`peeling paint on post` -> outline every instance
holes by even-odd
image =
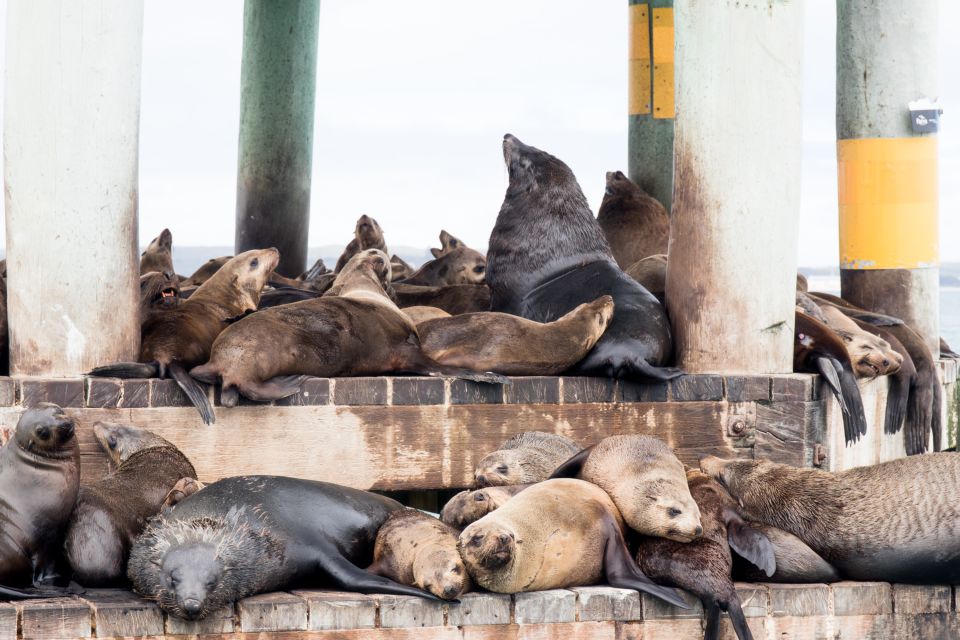
[[[675,13],[676,114],[674,149],[674,180],[666,295],[673,328],[678,365],[690,372],[786,373],[792,371],[794,308],[800,190],[801,118],[802,2],[778,2],[691,0],[678,4]]]
[[[238,253],[249,249],[275,246],[280,252],[279,274],[295,277],[305,270],[308,238],[319,8],[320,0],[246,0],[244,19],[235,249]]]
[[[143,0],[9,0],[7,17],[4,137],[9,329],[11,374],[21,376],[75,376],[107,362],[136,360],[139,350],[137,218],[138,208],[138,144]]]

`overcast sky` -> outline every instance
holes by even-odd
[[[358,215],[367,213],[379,220],[390,246],[435,246],[441,227],[482,249],[496,218],[507,182],[500,146],[505,131],[563,158],[576,173],[594,211],[600,205],[606,170],[626,169],[627,0],[487,0],[482,3],[447,0],[321,0],[310,245],[347,243]],[[145,243],[167,225],[179,245],[229,245],[233,243],[243,1],[237,0],[147,0],[145,13],[140,152],[140,240]],[[799,262],[804,265],[834,265],[837,261],[836,181],[834,115],[834,1],[806,1],[804,80],[804,148]],[[946,112],[940,140],[941,259],[960,260],[960,244],[951,241],[960,231],[960,100],[960,39],[948,31],[960,23],[960,3],[940,0],[940,98]]]

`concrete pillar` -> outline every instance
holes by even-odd
[[[671,207],[673,184],[674,100],[674,39],[673,0],[629,0],[629,15],[630,19],[628,101],[629,122],[628,141],[628,176],[663,204],[669,212]]]
[[[19,376],[73,376],[110,362],[136,360],[139,352],[137,217],[138,211],[138,143],[143,0],[9,0],[7,17],[4,132],[6,229],[11,374]]]
[[[312,160],[319,0],[247,0],[245,5],[241,84],[241,98],[235,247],[237,253],[256,248],[276,247],[280,252],[279,274],[294,278],[306,269]]]
[[[935,355],[939,354],[939,296],[937,139],[934,133],[913,133],[908,103],[921,98],[937,97],[938,57],[938,3],[907,0],[837,0],[837,117],[841,287],[843,297],[858,306],[900,317],[923,336]]]
[[[803,2],[689,0],[678,4],[675,14],[676,38],[676,115],[674,153],[674,184],[666,290],[667,305],[673,327],[678,365],[688,372],[786,373],[792,371],[795,280],[796,276],[801,153],[801,78]]]

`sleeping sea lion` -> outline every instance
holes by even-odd
[[[571,170],[562,161],[507,134],[503,143],[504,157],[509,171],[509,185],[488,245],[487,281],[492,291],[491,310],[510,313],[541,322],[556,320],[577,306],[601,295],[611,295],[615,303],[614,317],[605,334],[590,353],[574,368],[577,373],[613,377],[625,376],[668,379],[681,374],[679,370],[664,366],[672,355],[671,330],[665,310],[652,294],[623,272],[615,262],[607,242]]]
[[[510,438],[497,450],[484,457],[475,468],[474,476],[477,487],[530,484],[544,480],[562,463],[567,460],[581,448],[573,441],[561,435],[545,432],[530,431],[520,433]]]
[[[440,517],[442,522],[460,530],[503,505],[508,500],[521,491],[533,485],[531,484],[523,484],[519,485],[495,486],[472,490],[465,490],[452,497],[441,510]]]
[[[888,342],[879,337],[860,328],[855,321],[845,315],[837,308],[831,305],[825,305],[820,309],[827,323],[843,340],[856,374],[860,378],[870,379],[894,373],[898,370],[902,362],[902,356],[894,350]]]
[[[172,257],[172,234],[169,229],[163,229],[160,235],[152,240],[146,249],[141,255],[140,264],[140,272],[141,276],[151,272],[174,273]]]
[[[353,256],[362,251],[370,249],[378,249],[384,253],[388,253],[382,229],[376,220],[369,216],[363,214],[357,221],[355,228],[355,237],[348,244],[339,258],[334,269],[334,274],[339,274]]]
[[[555,479],[539,483],[518,494],[501,507],[471,524],[460,534],[458,546],[474,583],[488,590],[500,593],[517,593],[598,584],[604,577],[611,586],[642,591],[681,607],[688,607],[682,598],[672,590],[655,584],[639,569],[631,557],[624,541],[623,521],[617,509],[603,490],[593,484],[573,479]]]
[[[664,206],[621,172],[606,172],[606,188],[597,216],[597,221],[609,244],[614,258],[622,269],[627,270],[641,260],[650,256],[667,253],[670,227],[669,217]]]

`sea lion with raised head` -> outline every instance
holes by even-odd
[[[183,478],[196,478],[196,471],[187,458],[171,443],[149,431],[130,426],[100,422],[94,425],[94,434],[101,447],[116,467],[115,471],[96,482],[81,487],[65,536],[64,550],[77,582],[88,587],[100,587],[116,585],[124,581],[130,548],[134,540],[142,531],[147,520],[160,512],[169,494]]]
[[[640,534],[663,537],[682,542],[688,542],[699,537],[703,531],[700,520],[700,513],[688,487],[684,466],[661,439],[644,435],[618,435],[605,437],[599,443],[581,451],[556,468],[551,477],[575,477],[596,484],[608,493],[629,526]]]
[[[362,251],[370,249],[377,249],[383,252],[388,253],[383,232],[377,221],[369,216],[363,215],[356,221],[354,238],[348,244],[339,258],[334,269],[334,274],[339,274],[353,256]]]
[[[558,466],[581,449],[573,440],[561,435],[547,432],[529,431],[520,433],[508,439],[500,448],[481,459],[475,469],[474,474],[476,485],[480,487],[529,484],[547,479]]]
[[[424,264],[412,274],[402,280],[406,284],[424,286],[445,286],[463,284],[480,284],[484,282],[486,267],[486,257],[479,252],[464,246],[460,246]]]
[[[466,527],[459,537],[459,549],[473,581],[484,589],[500,593],[514,593],[593,585],[604,579],[612,586],[643,591],[681,607],[688,607],[680,595],[671,589],[659,586],[643,574],[631,557],[624,540],[623,519],[605,491],[590,483],[573,479],[555,479],[539,483],[521,492],[499,508]]]
[[[346,591],[434,597],[430,594],[360,569],[371,564],[378,529],[392,512],[405,508],[387,497],[329,483],[274,476],[239,476],[216,481],[178,503],[170,511],[151,520],[131,550],[127,573],[137,593],[158,603],[165,612],[193,621],[249,595],[301,587],[333,587]]]
[[[655,297],[620,269],[573,173],[562,161],[507,134],[503,142],[504,157],[508,168],[509,185],[488,245],[487,281],[492,291],[491,310],[510,313],[541,322],[556,320],[579,305],[603,295],[611,295],[615,303],[614,317],[603,337],[574,370],[582,374],[615,377],[623,376],[668,379],[681,374],[679,370],[664,366],[672,356],[671,330],[665,310]]]
[[[368,571],[391,579],[398,583],[419,588],[445,600],[455,600],[462,594],[470,590],[471,585],[469,575],[457,548],[458,531],[432,516],[415,509],[407,508],[391,513],[378,531],[374,548],[374,560]]]
[[[613,299],[609,296],[602,296],[596,300],[579,306],[554,322],[540,323],[510,314],[487,312],[460,315],[417,322],[417,328],[425,353],[435,361],[476,371],[492,371],[506,375],[527,376],[549,376],[558,375],[580,361],[595,345],[609,325],[614,312]]]
[[[465,490],[455,495],[445,504],[440,514],[440,520],[456,529],[460,530],[503,505],[508,500],[521,491],[533,485],[531,484],[522,484],[519,485],[495,486],[472,490]]]
[[[146,249],[141,255],[140,264],[140,272],[141,276],[150,272],[173,273],[174,271],[172,256],[172,234],[169,229],[163,229],[160,235],[152,240]]]
[[[431,248],[430,251],[434,258],[439,258],[457,248],[463,246],[465,246],[461,240],[453,236],[445,230],[441,230],[439,237],[441,244],[441,249]]]
[[[412,266],[397,255],[393,254],[390,259],[391,263],[392,281],[397,281],[402,280],[412,275],[416,271]]]
[[[875,580],[921,584],[952,584],[960,580],[960,507],[955,498],[960,490],[960,456],[947,452],[909,457],[835,473],[809,468],[797,468],[764,460],[724,460],[711,456],[701,459],[701,469],[724,485],[751,519],[780,528],[796,536],[839,571],[843,579],[867,581]]]
[[[669,217],[663,205],[620,171],[606,172],[606,189],[597,214],[597,221],[609,244],[614,258],[622,269],[626,270],[641,260],[650,256],[667,253],[670,227]]]

